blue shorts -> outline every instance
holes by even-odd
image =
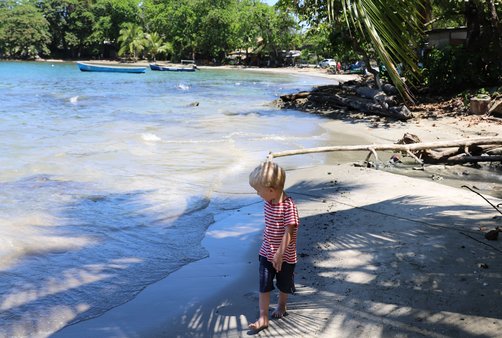
[[[284,293],[292,294],[296,291],[294,283],[294,274],[295,264],[291,264],[283,262],[282,265],[281,271],[277,272],[272,263],[268,261],[266,257],[259,255],[259,260],[260,264],[259,269],[259,276],[260,282],[259,291],[262,293],[269,292],[275,289],[273,283],[275,277],[276,281],[276,285],[279,290]]]

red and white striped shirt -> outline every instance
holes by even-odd
[[[265,200],[264,211],[265,227],[263,237],[263,242],[260,249],[259,254],[267,258],[268,261],[272,262],[274,256],[280,246],[287,227],[289,225],[294,225],[294,230],[289,244],[284,251],[283,261],[290,264],[297,264],[297,259],[296,246],[297,232],[299,224],[299,218],[297,208],[292,198],[288,196],[284,201],[274,204]]]

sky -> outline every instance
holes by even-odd
[[[274,5],[277,1],[278,0],[263,0],[261,1],[270,5]]]

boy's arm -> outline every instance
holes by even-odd
[[[295,224],[291,224],[284,227],[286,228],[280,245],[277,251],[274,256],[273,261],[273,265],[277,272],[280,272],[281,270],[283,260],[283,256],[286,249],[290,242],[296,226]]]

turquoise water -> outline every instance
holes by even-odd
[[[145,287],[184,265],[208,255],[200,243],[215,214],[250,203],[254,196],[247,183],[247,174],[271,151],[323,145],[325,137],[316,117],[293,111],[280,111],[269,105],[278,95],[309,88],[321,80],[313,78],[226,70],[204,70],[193,73],[151,72],[144,74],[83,73],[72,63],[38,63],[0,62],[0,274],[0,336],[46,336],[65,325],[100,315],[105,311],[129,300]],[[296,159],[283,159],[281,165],[297,167]],[[311,159],[310,163],[324,161],[320,155]]]

